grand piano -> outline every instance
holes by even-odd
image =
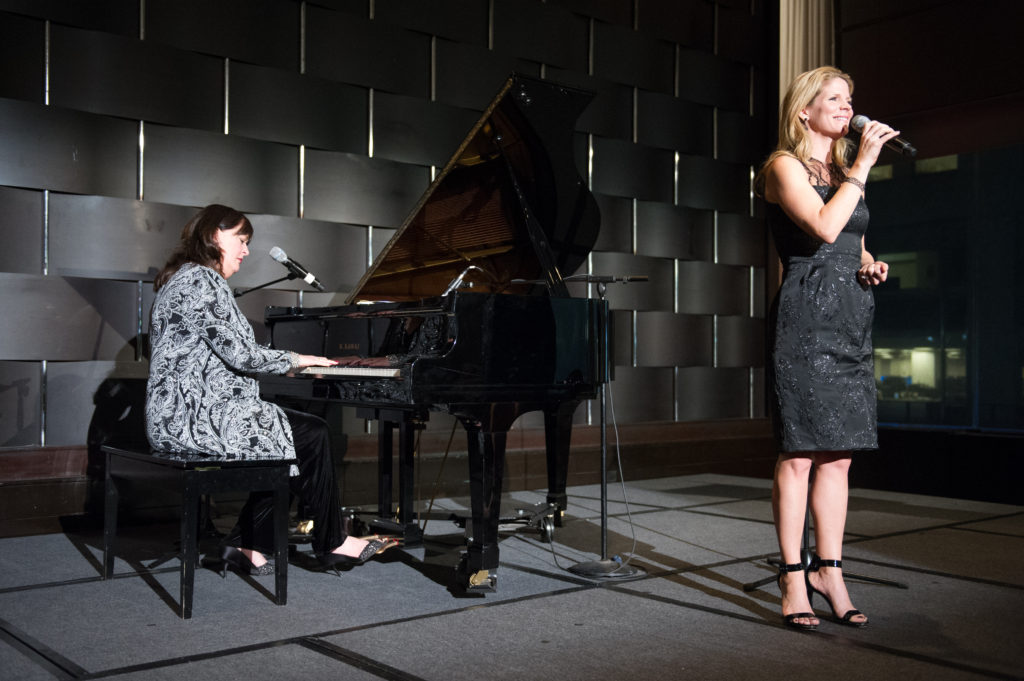
[[[607,302],[571,296],[564,275],[580,269],[595,242],[600,224],[596,202],[578,173],[573,144],[574,123],[591,98],[591,93],[515,74],[510,77],[342,306],[313,308],[267,307],[266,320],[274,347],[345,359],[345,366],[310,369],[305,384],[309,397],[355,405],[359,416],[379,421],[379,516],[391,519],[393,431],[398,431],[399,499],[394,529],[411,544],[422,537],[412,512],[413,435],[434,410],[454,415],[467,432],[471,502],[467,547],[457,571],[456,585],[475,593],[496,589],[500,503],[507,432],[519,415],[537,410],[544,413],[548,478],[548,502],[559,526],[566,504],[567,467],[573,414],[580,402],[595,396],[606,375]]]

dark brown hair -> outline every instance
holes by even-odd
[[[154,290],[158,291],[178,270],[183,265],[190,262],[206,266],[219,271],[222,255],[221,250],[215,239],[217,231],[228,231],[242,224],[241,234],[251,238],[253,231],[252,225],[246,216],[233,208],[217,204],[211,204],[200,210],[182,229],[180,242],[154,280]]]

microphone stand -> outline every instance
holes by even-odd
[[[297,278],[297,275],[289,273],[289,275],[268,282],[255,287],[243,290],[244,289],[234,289],[234,297],[237,298],[250,292],[264,288],[283,281]]]
[[[607,383],[610,379],[609,337],[608,333],[609,321],[606,316],[605,322],[602,326],[602,348],[601,357],[603,374],[606,380],[601,383],[599,391],[600,401],[601,503],[601,556],[599,560],[582,562],[568,568],[573,573],[592,579],[626,579],[638,577],[644,569],[613,559],[609,559],[607,555],[608,515],[607,472]],[[613,277],[589,275],[568,276],[564,281],[584,281],[596,283],[599,298],[604,304],[608,283],[613,282],[646,281],[648,277]]]

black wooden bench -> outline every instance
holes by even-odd
[[[200,503],[203,495],[225,492],[269,491],[274,493],[275,550],[274,555],[276,604],[285,605],[287,598],[289,471],[296,459],[274,460],[226,460],[180,453],[160,452],[103,445],[106,465],[103,552],[103,579],[109,579],[113,573],[119,494],[119,486],[126,482],[151,485],[178,492],[182,498],[181,523],[180,614],[182,618],[191,618],[195,568],[198,561],[198,544]]]

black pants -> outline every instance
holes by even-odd
[[[299,411],[283,408],[293,432],[299,475],[290,478],[290,490],[300,501],[313,521],[312,548],[316,554],[329,553],[346,539],[341,512],[340,498],[327,423],[319,417]],[[274,553],[273,494],[269,492],[253,492],[241,512],[236,525],[222,541],[227,545],[256,550],[266,554]]]

